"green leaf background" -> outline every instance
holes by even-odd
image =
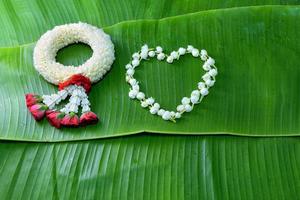
[[[300,82],[299,53],[300,12],[299,1],[184,1],[174,0],[134,1],[130,0],[118,1],[69,1],[11,1],[7,0],[0,3],[0,23],[2,27],[0,34],[0,137],[2,141],[0,145],[0,189],[1,199],[299,199],[300,180],[298,137],[282,137],[300,135],[300,122],[299,87]],[[56,25],[82,21],[101,27],[112,37],[116,51],[116,60],[111,70],[102,81],[94,85],[90,97],[93,110],[101,117],[101,123],[85,128],[56,130],[46,122],[36,123],[29,114],[24,103],[24,93],[48,94],[57,91],[56,87],[46,82],[33,68],[32,54],[35,43],[44,32]],[[186,115],[175,124],[164,121],[150,114],[135,101],[130,101],[127,95],[129,89],[124,80],[124,65],[129,62],[130,56],[145,43],[151,46],[161,45],[168,51],[190,44],[200,48],[205,48],[216,61],[219,71],[216,84],[207,98],[190,113]],[[203,73],[200,62],[188,56],[171,65],[155,61],[144,62],[136,74],[147,94],[154,97],[167,108],[174,109],[182,97],[190,93]],[[81,64],[91,55],[91,51],[86,45],[72,45],[59,51],[57,59],[63,63]]]

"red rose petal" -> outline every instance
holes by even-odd
[[[83,113],[80,118],[80,125],[85,126],[83,125],[96,124],[99,120],[96,114],[90,111],[90,112]]]

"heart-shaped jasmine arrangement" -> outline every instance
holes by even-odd
[[[173,51],[168,55],[164,53],[162,47],[158,46],[155,48],[150,48],[149,49],[147,45],[143,45],[141,50],[133,54],[131,62],[125,66],[126,70],[126,82],[130,84],[131,87],[129,93],[129,97],[132,99],[138,99],[141,103],[142,108],[149,108],[151,114],[161,116],[163,120],[168,120],[176,122],[176,119],[181,118],[182,114],[186,112],[191,112],[195,104],[199,104],[202,100],[209,92],[209,88],[213,86],[216,80],[217,70],[214,59],[208,56],[207,51],[203,49],[204,50],[199,51],[196,47],[195,49],[192,45],[188,45],[187,48],[180,47],[177,51]],[[161,108],[160,104],[152,97],[146,97],[144,92],[140,91],[139,83],[134,77],[135,70],[139,65],[142,60],[148,60],[149,57],[152,58],[156,57],[158,60],[162,61],[166,59],[167,62],[171,64],[174,60],[178,60],[182,56],[186,54],[190,54],[196,58],[200,58],[204,63],[202,66],[205,72],[205,73],[202,77],[202,81],[198,82],[197,89],[193,90],[190,97],[183,97],[180,105],[178,105],[176,111],[169,111],[165,109]]]

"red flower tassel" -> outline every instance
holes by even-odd
[[[59,86],[59,90],[61,90],[68,86],[73,85],[75,85],[82,86],[85,90],[87,94],[90,90],[91,88],[91,83],[90,79],[80,74],[76,74],[72,76],[67,80],[61,83],[59,83],[58,88]]]
[[[26,105],[28,108],[38,103],[42,102],[42,100],[41,96],[30,93],[28,94],[26,94],[25,97],[26,101]]]
[[[72,113],[68,115],[65,115],[61,121],[61,125],[71,127],[75,127],[79,126],[79,119],[77,115]]]
[[[61,126],[61,122],[64,115],[64,114],[58,111],[57,111],[50,110],[46,111],[46,117],[49,123],[53,126],[57,128],[60,128]]]
[[[29,110],[34,118],[35,120],[40,121],[45,115],[46,109],[47,111],[47,106],[46,106],[42,104],[36,104],[32,106],[29,109]]]
[[[99,120],[96,114],[90,111],[89,112],[83,113],[80,118],[80,125],[84,126],[87,125],[92,124],[96,124]]]

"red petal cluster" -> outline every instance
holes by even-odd
[[[60,117],[64,114],[58,111],[48,110],[46,112],[46,117],[49,123],[53,126],[57,128],[60,128],[61,126],[62,117]]]
[[[61,90],[68,86],[73,85],[75,85],[82,86],[85,90],[87,94],[91,89],[91,83],[90,79],[80,74],[76,74],[72,76],[67,80],[61,83],[59,83],[58,88],[59,86],[59,90]]]
[[[61,121],[61,125],[71,127],[75,127],[79,126],[79,119],[77,115],[75,114],[76,115],[72,115],[66,114],[68,115],[65,115]]]
[[[26,94],[25,97],[26,101],[26,105],[28,108],[34,105],[35,104],[42,102],[42,100],[41,96],[30,93],[28,94]]]
[[[83,113],[80,118],[80,125],[84,126],[87,125],[92,124],[96,124],[99,120],[96,114],[90,111],[90,112]]]
[[[47,111],[47,106],[46,106],[42,104],[34,104],[36,105],[31,105],[33,106],[29,107],[29,111],[30,111],[35,120],[40,121],[45,115],[46,109]]]

